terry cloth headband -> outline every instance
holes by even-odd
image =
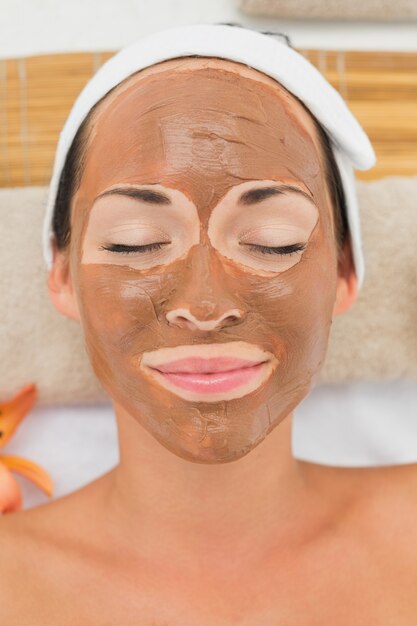
[[[299,53],[275,37],[241,27],[218,24],[196,24],[166,29],[152,34],[123,48],[100,67],[78,96],[59,136],[43,225],[43,253],[48,269],[52,266],[52,253],[51,240],[53,236],[52,221],[60,177],[70,147],[78,129],[92,107],[114,87],[135,72],[165,60],[193,55],[226,59],[245,64],[275,79],[302,101],[328,133],[335,159],[339,169],[344,190],[348,224],[351,236],[353,257],[359,288],[363,285],[364,273],[364,262],[361,238],[359,213],[353,168],[364,170],[371,168],[375,162],[375,154],[368,137],[340,95],[314,66]]]

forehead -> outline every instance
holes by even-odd
[[[158,183],[179,188],[196,202],[198,193],[215,197],[245,180],[264,179],[299,180],[313,193],[323,168],[322,153],[317,131],[311,116],[301,103],[275,80],[248,66],[223,59],[186,57],[162,62],[138,72],[119,85],[98,104],[90,121],[85,163],[81,186],[87,192],[98,193],[117,183],[140,184]]]
[[[269,76],[257,70],[242,63],[213,57],[182,57],[164,61],[143,69],[130,76],[108,93],[96,107],[90,126],[92,127],[100,115],[110,108],[113,104],[123,93],[136,87],[145,86],[154,79],[166,80],[167,76],[158,76],[166,73],[173,74],[177,79],[181,72],[189,83],[201,76],[205,76],[196,72],[206,69],[217,70],[217,77],[232,80],[234,86],[255,90],[263,85],[270,88],[269,93],[273,98],[273,93],[291,106],[295,115],[299,121],[313,137],[317,136],[312,117],[302,103],[281,84]],[[206,71],[206,75],[212,81],[216,73]]]

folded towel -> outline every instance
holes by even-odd
[[[415,0],[399,0],[395,2],[380,0],[347,0],[343,1],[339,0],[240,0],[240,9],[249,15],[258,15],[291,19],[314,19],[367,20],[388,21],[417,19],[417,4]]]
[[[360,380],[391,380],[401,377],[417,381],[417,198],[417,177],[391,177],[377,181],[356,183],[361,214],[362,235],[367,273],[358,301],[349,312],[334,319],[327,357],[319,380],[329,384]],[[0,283],[2,298],[0,313],[0,399],[8,397],[29,382],[36,382],[39,392],[38,406],[56,404],[105,403],[110,400],[96,378],[86,354],[80,324],[60,315],[49,300],[47,289],[47,275],[42,255],[41,232],[47,194],[47,187],[0,188]]]
[[[92,403],[108,401],[108,397],[96,379],[85,350],[80,326],[77,322],[64,317],[57,312],[50,300],[47,289],[47,273],[42,255],[41,234],[47,194],[47,187],[0,188],[0,286],[3,304],[0,308],[0,399],[9,397],[26,383],[35,382],[38,388],[38,405]]]

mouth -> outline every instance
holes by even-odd
[[[255,390],[268,379],[278,362],[273,354],[243,341],[235,342],[177,346],[173,348],[161,348],[155,351],[144,353],[140,366],[143,371],[151,376],[164,388],[186,400],[193,401],[216,402],[222,400],[230,400],[241,397]]]
[[[217,394],[231,391],[248,384],[259,375],[264,368],[266,361],[257,362],[232,358],[221,358],[204,359],[198,357],[183,359],[160,365],[152,369],[167,382],[175,387],[200,395]]]

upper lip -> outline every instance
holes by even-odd
[[[264,361],[255,361],[244,359],[240,359],[233,357],[217,357],[213,358],[189,357],[152,366],[153,368],[165,373],[207,373],[224,372],[243,368],[252,367]]]

